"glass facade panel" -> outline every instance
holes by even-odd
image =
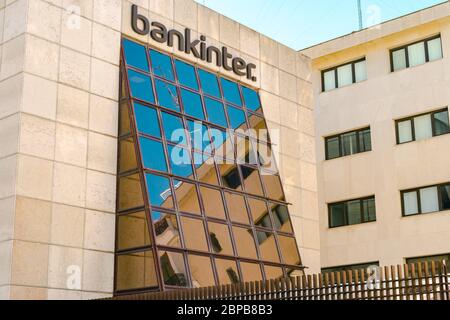
[[[158,171],[167,172],[167,168],[166,159],[163,146],[161,142],[156,141],[141,137],[140,140],[141,151],[143,159],[143,164],[145,168]]]
[[[205,98],[205,104],[208,116],[208,120],[212,123],[222,127],[228,127],[227,123],[226,118],[224,107],[222,103],[216,100],[208,98]]]
[[[175,64],[177,72],[178,80],[181,85],[188,87],[194,90],[198,91],[199,88],[196,74],[195,67],[179,60],[175,60]]]
[[[245,114],[243,110],[231,106],[227,106],[227,110],[231,129],[236,130],[247,130],[248,128],[246,121]]]
[[[191,155],[188,149],[177,146],[168,145],[168,155],[172,174],[185,178],[193,178],[193,171],[191,161]]]
[[[177,111],[180,111],[180,107],[179,103],[177,90],[175,86],[165,81],[157,79],[155,82],[156,91],[158,98],[158,102],[160,106]]]
[[[155,232],[156,244],[160,246],[170,247],[177,248],[181,248],[180,232],[178,223],[176,215],[158,211],[153,210],[151,214],[153,225]]]
[[[261,231],[257,231],[257,245],[258,245],[262,260],[270,262],[279,263],[280,263],[280,259],[277,251],[277,247],[274,234],[273,233]]]
[[[279,267],[269,266],[270,265],[265,265],[264,267],[265,275],[267,280],[273,280],[278,279],[284,277],[283,269]]]
[[[183,103],[184,110],[186,114],[193,117],[201,120],[205,120],[205,118],[202,104],[201,97],[200,95],[193,92],[185,89],[181,89],[181,95]]]
[[[126,139],[121,139],[119,145],[119,152],[120,156],[119,163],[119,172],[122,173],[129,171],[131,171],[137,169],[137,163],[136,156],[135,145],[134,141],[130,138]]]
[[[261,104],[260,99],[256,91],[246,87],[242,87],[242,90],[246,108],[251,111],[256,112],[261,112],[262,107]]]
[[[254,235],[252,229],[243,228],[239,227],[233,227],[233,233],[237,249],[237,254],[242,257],[250,259],[258,259],[256,251]]]
[[[144,206],[144,203],[140,178],[138,174],[131,175],[119,178],[119,185],[118,189],[119,193],[119,201],[118,210],[121,211],[142,207]]]
[[[154,259],[152,251],[146,251],[144,252],[132,253],[128,254],[118,255],[116,263],[116,288],[118,291],[129,290],[133,290],[147,288],[153,288],[158,287],[157,276]]]
[[[231,256],[234,255],[234,249],[233,251],[228,225],[224,224],[209,222],[208,225],[209,235],[211,243],[211,250],[213,253],[227,255]]]
[[[297,248],[297,244],[295,238],[294,238],[278,235],[278,240],[280,248],[281,253],[283,257],[284,263],[288,264],[289,265],[300,265],[301,263],[299,254]]]
[[[156,109],[142,105],[135,102],[134,107],[134,111],[136,119],[137,127],[138,131],[141,133],[152,136],[157,138],[161,138],[161,133],[159,124],[158,115]]]
[[[215,258],[215,263],[217,271],[219,283],[219,285],[237,284],[240,283],[240,278],[236,263],[236,262],[232,260],[216,259]]]
[[[228,80],[223,78],[221,78],[221,83],[225,100],[230,103],[240,106],[242,106],[242,101],[241,97],[237,83]]]
[[[208,252],[208,248],[203,221],[201,220],[185,217],[181,217],[181,223],[183,231],[184,239],[186,248],[188,249],[201,251]]]
[[[201,215],[201,213],[196,185],[195,184],[182,181],[174,181],[175,192],[178,205],[178,209],[182,212],[198,215]]]
[[[217,77],[213,74],[203,70],[199,69],[198,72],[202,88],[203,93],[217,98],[221,98],[222,97],[219,86]]]
[[[172,191],[170,185],[170,179],[163,176],[151,174],[147,174],[146,176],[148,193],[149,195],[151,205],[159,207],[172,209],[174,208]]]
[[[268,211],[265,201],[260,200],[251,198],[248,198],[248,202],[253,222],[257,227],[270,228],[272,228],[272,225]]]
[[[146,48],[143,46],[127,39],[123,39],[122,45],[124,50],[125,58],[127,65],[148,72],[149,70],[148,62],[146,52]]]
[[[273,204],[271,207],[272,218],[274,222],[274,226],[275,230],[287,233],[293,233],[293,230],[288,210],[287,206],[283,205],[278,205]]]
[[[187,141],[186,134],[183,123],[181,118],[175,116],[164,112],[162,112],[162,117],[163,129],[165,133],[165,137],[168,141],[179,144],[183,144],[187,145]]]
[[[151,245],[146,215],[144,211],[140,211],[142,212],[138,212],[125,215],[121,215],[117,217],[117,250],[121,250],[134,249],[149,246]]]
[[[164,282],[165,285],[175,287],[188,287],[188,280],[183,254],[179,253],[172,252],[166,251],[160,251],[159,254],[160,263]]]
[[[227,205],[228,211],[231,221],[248,225],[249,223],[249,219],[244,198],[243,196],[237,194],[226,192],[225,193],[225,197]]]
[[[261,266],[258,264],[241,262],[240,264],[242,272],[243,280],[243,282],[260,281],[262,278],[261,270]]]
[[[130,83],[131,97],[150,103],[154,103],[155,101],[153,91],[152,82],[150,77],[140,73],[132,70],[128,70],[128,78]]]
[[[221,193],[219,190],[214,189],[206,187],[201,187],[200,189],[204,208],[206,216],[222,220],[226,220],[225,212],[224,208],[224,204]]]
[[[158,76],[171,81],[174,81],[175,79],[173,71],[172,63],[170,57],[166,55],[154,50],[150,50],[150,55],[152,66],[153,73]]]
[[[189,255],[188,258],[189,266],[192,279],[192,286],[195,288],[202,288],[216,285],[215,284],[215,281],[210,257],[194,255]]]

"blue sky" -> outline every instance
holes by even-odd
[[[358,19],[357,0],[195,0],[198,2],[262,33],[297,50],[349,33],[358,29]],[[364,27],[370,26],[380,21],[384,21],[440,3],[445,2],[441,0],[362,0],[363,21]]]

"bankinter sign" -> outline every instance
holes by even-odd
[[[150,22],[148,18],[138,13],[138,6],[132,4],[132,27],[135,32],[141,35],[145,35],[149,34],[152,39],[159,43],[166,43],[170,47],[177,46],[178,50],[193,55],[197,58],[210,63],[214,62],[218,67],[222,67],[228,71],[232,71],[239,76],[245,76],[256,83],[257,79],[252,73],[256,66],[256,64],[248,63],[243,59],[239,57],[234,57],[229,53],[228,48],[224,46],[220,49],[216,47],[207,45],[205,36],[201,34],[200,39],[192,40],[190,28],[186,28],[183,33],[177,30],[168,30],[165,25],[155,21]]]

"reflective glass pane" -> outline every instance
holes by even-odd
[[[159,80],[156,80],[155,83],[156,90],[158,97],[158,102],[160,106],[177,111],[180,111],[180,107],[178,97],[177,90],[175,86],[167,82]]]
[[[265,202],[261,200],[250,198],[248,198],[248,201],[252,218],[255,225],[256,226],[264,227],[265,228],[272,228],[272,224],[271,223],[270,218],[267,207]]]
[[[163,129],[165,133],[165,136],[167,140],[174,143],[187,145],[187,139],[183,124],[182,119],[173,115],[166,113],[162,112],[162,119]]]
[[[194,156],[194,164],[197,175],[197,179],[201,182],[208,183],[213,185],[217,185],[219,184],[217,176],[216,169],[213,158],[209,155],[197,153],[195,151]]]
[[[289,211],[286,205],[270,204],[271,208],[272,216],[274,222],[274,226],[275,230],[280,231],[287,233],[293,233],[293,229],[291,224],[289,212]]]
[[[220,191],[215,189],[204,187],[200,187],[200,189],[206,216],[219,219],[226,220],[224,208],[224,203]]]
[[[171,58],[168,56],[153,50],[150,50],[150,55],[152,66],[153,71],[155,75],[159,76],[168,80],[174,81],[175,80],[172,66]]]
[[[366,66],[366,62],[365,60],[360,62],[355,63],[355,81],[358,82],[364,81],[367,80],[367,73]]]
[[[235,141],[236,149],[237,162],[241,164],[250,164],[257,165],[257,159],[255,150],[252,143],[249,138],[244,137],[237,135],[236,134],[234,141]]]
[[[230,217],[233,222],[245,224],[249,225],[249,219],[245,203],[244,197],[240,195],[231,193],[225,192],[225,197],[228,210]]]
[[[447,186],[442,186],[440,189],[440,196],[441,200],[442,210],[450,210],[450,185],[445,185]]]
[[[215,263],[217,271],[219,283],[220,285],[235,284],[239,283],[240,281],[239,273],[237,267],[236,262],[232,260],[216,259],[215,258]]]
[[[267,125],[263,117],[248,114],[248,120],[251,131],[250,134],[255,138],[264,141],[269,141],[269,137]]]
[[[404,69],[407,67],[406,55],[406,51],[405,49],[402,49],[392,52],[392,56],[393,62],[392,60],[393,66],[393,71],[396,71]]]
[[[439,210],[438,188],[436,187],[431,187],[429,188],[425,188],[420,190],[421,213],[427,213],[438,212]]]
[[[258,94],[256,91],[246,87],[241,87],[244,98],[246,108],[251,111],[257,112],[261,112],[262,107],[261,104]]]
[[[340,156],[340,150],[339,137],[335,137],[333,138],[329,138],[326,140],[327,154],[327,159],[329,160],[337,158],[341,157]]]
[[[262,278],[261,268],[259,264],[241,262],[240,264],[244,283],[245,282],[258,281],[260,281],[264,278]]]
[[[127,64],[128,65],[148,72],[149,70],[147,57],[146,53],[146,49],[145,47],[127,39],[123,39],[123,47]]]
[[[205,118],[201,99],[200,95],[190,91],[189,90],[181,89],[181,94],[185,113],[191,116],[201,120],[205,120]]]
[[[132,97],[142,100],[146,102],[153,103],[155,102],[153,91],[152,82],[150,77],[132,70],[128,69],[128,77],[130,84],[130,88]]]
[[[335,70],[331,70],[331,71],[324,72],[323,76],[324,80],[324,91],[328,91],[332,90],[336,88],[336,81]]]
[[[120,154],[119,163],[119,170],[121,173],[132,170],[137,169],[137,165],[135,148],[135,144],[132,138],[127,138],[129,139],[121,139],[120,142],[120,149],[119,156]]]
[[[203,70],[199,69],[198,71],[202,89],[202,91],[206,94],[219,98],[221,98],[221,95],[216,75],[213,74]]]
[[[437,60],[442,59],[443,55],[442,54],[442,49],[441,38],[437,38],[427,42],[428,46],[429,57],[429,61],[433,61]]]
[[[357,135],[355,131],[351,133],[343,134],[341,137],[342,142],[341,147],[341,152],[343,156],[351,155],[357,153],[358,153],[357,139]]]
[[[349,201],[347,204],[348,225],[360,224],[362,222],[361,217],[361,203],[360,199],[355,201]]]
[[[242,174],[244,179],[245,189],[248,193],[261,196],[265,196],[262,189],[261,178],[260,179],[259,171],[256,169],[250,168],[252,167],[241,166]]]
[[[126,250],[143,247],[151,245],[151,241],[149,236],[149,232],[146,215],[144,211],[139,212],[126,215],[121,215],[117,217],[117,250]]]
[[[156,240],[156,244],[158,245],[177,248],[181,248],[180,233],[176,215],[152,210],[152,220],[154,227]]]
[[[230,103],[232,103],[239,106],[242,106],[242,101],[237,83],[228,80],[223,78],[221,78],[221,82],[224,95],[226,101]]]
[[[170,186],[169,179],[165,177],[151,174],[146,174],[147,186],[151,205],[160,207],[173,209],[174,205],[173,204],[173,197],[172,192]]]
[[[277,167],[275,161],[275,157],[272,151],[271,145],[264,143],[258,143],[257,146],[258,162],[261,167],[265,169],[270,170],[273,172],[278,172]]]
[[[332,204],[334,205],[330,205],[330,227],[337,227],[346,225],[345,210],[345,204]]]
[[[134,110],[137,126],[138,131],[145,134],[160,138],[161,136],[160,128],[159,123],[157,112],[154,108],[147,107],[137,103],[134,103]]]
[[[119,211],[140,207],[145,205],[144,204],[140,178],[138,174],[128,176],[119,178]]]
[[[211,286],[215,286],[215,282],[214,275],[212,269],[211,259],[208,257],[193,255],[189,255],[188,258],[189,266],[191,274],[192,280],[192,286],[195,288],[202,288]]]
[[[265,265],[264,268],[266,279],[267,280],[273,280],[278,279],[284,277],[283,269],[279,267],[269,266],[270,265]]]
[[[212,149],[210,137],[208,129],[205,125],[200,122],[188,120],[187,123],[191,139],[191,144],[194,148],[203,152],[212,153]]]
[[[129,103],[128,101],[124,101],[120,103],[119,110],[119,136],[124,136],[122,135],[130,134],[131,130],[130,128],[130,124]]]
[[[417,214],[419,213],[418,200],[418,196],[416,191],[411,191],[413,192],[404,193],[403,196],[404,210],[404,214],[405,216]]]
[[[234,130],[242,129],[243,130],[247,130],[248,128],[246,121],[245,114],[243,110],[231,106],[227,106],[227,110],[230,123],[230,128]]]
[[[237,248],[237,254],[241,257],[253,259],[257,259],[257,255],[256,251],[255,242],[252,229],[243,228],[237,227],[233,227],[233,232],[235,241]]]
[[[433,136],[431,119],[431,115],[427,114],[428,115],[425,115],[414,118],[414,122],[415,136],[416,141],[430,138]]]
[[[208,251],[208,248],[205,234],[205,230],[204,225],[202,220],[200,220],[184,217],[180,218],[183,231],[183,235],[185,242],[186,248],[189,249],[203,251]]]
[[[423,64],[426,62],[425,50],[425,46],[424,42],[423,42],[408,46],[408,50],[409,66],[411,67]]]
[[[261,256],[261,259],[265,261],[277,263],[280,263],[280,258],[278,254],[277,247],[275,239],[274,234],[273,234],[269,232],[257,231],[257,244],[258,244]]]
[[[183,85],[198,91],[198,85],[197,78],[194,66],[191,65],[178,60],[175,60],[175,64],[177,72],[178,78],[179,83]]]
[[[363,209],[364,221],[368,222],[369,221],[376,221],[376,210],[375,199],[365,199],[367,200],[363,200]]]
[[[140,252],[117,256],[116,271],[116,286],[118,291],[142,289],[145,288],[157,287],[158,286],[156,270],[155,269],[155,263],[152,251],[148,251],[144,252]]]
[[[450,133],[449,116],[449,115],[448,111],[444,111],[442,112],[436,113],[433,115],[434,121],[434,135],[436,136],[444,134]]]
[[[298,251],[298,247],[295,238],[294,238],[283,236],[278,235],[278,240],[280,247],[281,252],[285,263],[291,265],[300,265],[301,263],[300,257]]]
[[[191,160],[191,155],[189,150],[181,147],[169,145],[168,148],[169,163],[171,168],[172,174],[186,178],[193,178],[193,172]]]
[[[183,287],[188,287],[188,281],[183,254],[179,253],[164,251],[160,251],[159,254],[161,268],[163,275],[164,284],[168,286]]]
[[[208,225],[210,241],[211,241],[212,249],[211,247],[213,253],[228,255],[234,255],[229,229],[226,224],[222,224],[209,222]]]
[[[265,172],[261,175],[267,193],[267,197],[274,200],[284,201],[285,199],[282,186],[280,177],[277,175],[272,174]]]
[[[224,107],[222,103],[213,99],[205,98],[205,106],[207,111],[208,117],[209,122],[210,122],[223,127],[228,127],[227,123],[226,118]]]
[[[370,151],[372,150],[371,133],[370,129],[366,130],[364,130],[359,132],[359,142],[360,150],[358,151],[363,152]]]
[[[353,83],[352,65],[350,64],[337,68],[338,78],[338,86],[341,87],[349,85]]]
[[[412,128],[412,124],[411,120],[405,120],[407,121],[398,122],[398,126],[399,144],[413,141]]]
[[[240,191],[242,191],[242,183],[240,178],[239,171],[237,166],[232,164],[218,164],[219,168],[219,170],[222,180],[223,185],[226,187]]]
[[[167,168],[166,159],[163,146],[161,142],[156,141],[141,137],[140,140],[141,151],[143,160],[143,164],[144,168],[165,172],[167,172]]]
[[[234,151],[232,145],[233,142],[231,137],[229,131],[220,130],[218,129],[212,128],[210,129],[212,145],[215,149],[215,153],[216,158],[225,158],[234,159]]]
[[[179,181],[174,181],[175,191],[179,210],[183,212],[199,215],[201,215],[201,212],[199,204],[197,189],[195,185],[190,183]]]

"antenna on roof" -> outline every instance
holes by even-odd
[[[359,25],[359,31],[363,29],[363,22],[362,7],[361,0],[357,0],[358,9]]]

